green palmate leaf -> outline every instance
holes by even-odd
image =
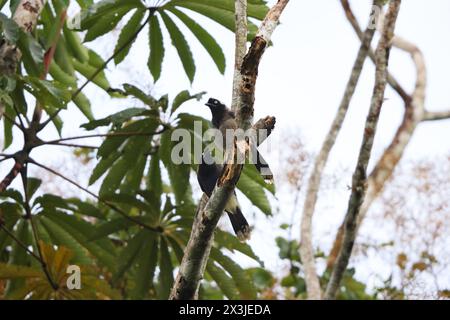
[[[138,156],[132,169],[128,171],[128,172],[124,178],[123,182],[120,188],[121,192],[133,192],[139,190],[143,180],[144,172],[147,162],[147,155],[148,143],[144,148],[142,154],[138,155]]]
[[[66,26],[64,26],[63,30],[65,41],[66,39],[67,47],[76,59],[78,59],[80,62],[85,63],[89,61],[89,52],[87,48],[82,44],[80,39],[75,31],[71,30]]]
[[[160,260],[159,267],[160,265],[159,280],[158,293],[159,299],[166,299],[168,298],[174,281],[173,276],[173,267],[167,243],[165,239],[161,237],[160,242]]]
[[[240,178],[236,186],[250,201],[264,213],[271,216],[271,206],[266,194],[262,186],[254,181],[248,176],[244,174],[241,174]]]
[[[51,194],[45,194],[35,199],[34,205],[39,204],[42,208],[47,209],[52,209],[50,210],[57,209],[74,210],[74,209],[66,200],[61,197]]]
[[[255,285],[259,290],[263,290],[271,287],[275,284],[276,280],[270,272],[262,268],[251,268],[246,270],[252,279]]]
[[[214,240],[217,242],[220,247],[224,247],[232,251],[236,250],[242,253],[258,262],[262,266],[264,265],[260,258],[255,254],[253,250],[249,245],[238,240],[236,236],[222,230],[218,229],[215,234]]]
[[[159,156],[156,152],[151,158],[147,181],[147,189],[152,193],[154,198],[156,201],[156,208],[161,208],[161,197],[163,189],[161,174],[160,160]]]
[[[49,70],[50,75],[57,81],[69,87],[69,89],[73,89],[76,88],[77,84],[76,79],[73,75],[70,75],[63,70],[53,59],[52,61]]]
[[[191,82],[193,81],[195,74],[195,63],[193,59],[192,53],[186,40],[184,36],[176,25],[170,17],[164,12],[160,12],[162,18],[171,38],[173,46],[175,47],[177,51],[183,66],[186,74]]]
[[[11,252],[10,257],[8,263],[14,265],[30,265],[30,257],[28,254],[17,242],[13,241],[11,247]],[[31,233],[29,227],[28,221],[21,219],[16,227],[15,236],[19,241],[27,246],[31,246]],[[24,286],[25,284],[24,279],[16,279],[9,282],[6,293],[6,297],[7,297],[16,290]]]
[[[13,141],[13,123],[9,121],[4,117],[4,122],[3,120],[4,125],[4,136],[3,149],[5,150],[9,147],[10,147]],[[11,105],[7,104],[5,106],[5,114],[9,116],[10,118],[15,119],[15,114]]]
[[[128,11],[132,10],[134,8],[144,8],[144,6],[140,0],[103,0],[91,5],[86,9],[81,11],[79,15],[74,21],[80,20],[80,30],[85,30],[89,29],[98,23],[99,19],[106,16],[118,11],[125,9]]]
[[[3,218],[5,219],[4,227],[8,230],[12,230],[21,217],[22,210],[20,206],[15,203],[1,202],[0,207],[4,212],[8,212],[9,214]],[[9,235],[5,232],[0,232],[0,258],[2,253],[6,253],[5,248],[10,244],[12,240]]]
[[[135,275],[134,279],[135,285],[130,294],[131,299],[140,299],[145,298],[149,290],[152,286],[158,260],[158,240],[154,232],[146,231],[145,239],[143,240],[146,244],[141,247],[141,251],[137,260],[137,266]]]
[[[51,211],[49,211],[44,214],[55,223],[57,224],[73,237],[77,242],[87,250],[102,264],[106,266],[111,270],[114,270],[115,266],[115,249],[111,242],[107,239],[104,239],[96,241],[89,241],[89,237],[95,232],[95,228],[89,223],[72,215],[64,214],[57,214]]]
[[[147,118],[145,119],[139,120],[132,122],[128,124],[122,129],[115,131],[111,132],[126,134],[130,134],[129,136],[121,135],[115,136],[111,136],[105,139],[105,140],[100,147],[97,154],[98,157],[107,157],[114,152],[119,151],[119,148],[123,147],[125,142],[133,136],[133,134],[145,133],[149,133],[147,139],[150,139],[152,133],[160,122],[152,118]]]
[[[97,73],[97,67],[93,66],[94,65],[84,63],[84,64],[75,59],[72,59],[72,61],[73,65],[76,70],[77,71],[87,79],[91,79],[93,75]],[[107,79],[105,74],[104,71],[102,71],[96,75],[92,80],[92,82],[101,88],[106,91],[108,91],[111,87],[108,80]]]
[[[87,119],[92,121],[94,118],[92,111],[90,102],[88,98],[81,92],[73,99],[73,101],[80,111],[85,115]]]
[[[150,18],[149,41],[150,53],[148,62],[148,66],[151,73],[153,77],[155,83],[160,77],[162,68],[162,64],[164,57],[165,52],[164,47],[163,38],[160,26],[159,21],[156,15],[154,15]]]
[[[14,200],[16,202],[20,204],[22,204],[24,203],[22,195],[20,192],[14,189],[13,189],[10,188],[5,191],[0,193],[0,198],[10,198]]]
[[[150,95],[145,93],[140,89],[133,85],[129,84],[124,84],[123,87],[126,94],[130,96],[130,95],[138,99],[146,105],[150,107],[152,109],[156,109],[156,107],[157,101]]]
[[[257,292],[250,278],[246,272],[235,262],[230,258],[224,255],[216,248],[211,248],[211,257],[223,267],[231,276],[240,294],[240,299],[256,299]]]
[[[118,203],[125,205],[129,205],[131,207],[136,208],[141,212],[148,212],[153,214],[156,212],[155,211],[159,209],[157,207],[156,210],[152,206],[147,203],[140,200],[140,199],[136,198],[136,195],[132,192],[131,192],[127,194],[125,193],[118,193],[107,195],[102,199],[107,200],[111,202]]]
[[[120,156],[120,152],[115,152],[106,157],[102,157],[102,158],[96,166],[93,171],[89,179],[89,185],[91,185],[97,181],[113,164]]]
[[[70,76],[75,77],[74,73],[75,71],[72,61],[72,55],[68,53],[67,46],[64,39],[60,38],[57,44],[55,52],[54,59],[55,61],[62,70]]]
[[[127,246],[122,249],[117,259],[117,268],[115,273],[113,277],[113,282],[117,282],[127,271],[135,263],[137,258],[139,255],[140,250],[143,245],[146,245],[145,240],[147,236],[146,230],[141,230],[130,240],[127,242]]]
[[[60,226],[44,216],[42,214],[39,218],[39,225],[43,227],[51,239],[51,243],[58,245],[62,245],[72,250],[74,257],[75,261],[81,264],[89,264],[93,261],[87,256],[87,251],[73,236]]]
[[[235,25],[234,10],[232,11],[227,10],[220,8],[206,5],[202,3],[193,2],[189,1],[184,1],[177,4],[177,6],[183,7],[191,10],[201,14],[207,17],[223,26],[233,32],[235,31]],[[248,21],[248,40],[252,40],[254,37],[258,29],[256,25],[250,21]]]
[[[184,103],[192,99],[196,99],[198,101],[201,99],[206,92],[202,92],[192,95],[187,90],[183,90],[185,91],[180,92],[175,98],[172,104],[171,111],[171,113],[173,113]]]
[[[108,173],[103,182],[100,189],[99,194],[102,197],[108,194],[115,192],[119,187],[125,175],[131,168],[129,160],[123,157],[118,160],[111,168]]]
[[[149,138],[144,136],[138,136],[136,137],[130,138],[124,149],[124,154],[111,168],[108,174],[105,178],[100,189],[100,195],[105,195],[113,192],[117,190],[126,174],[128,172],[134,168],[129,164],[136,160],[136,157],[143,154],[146,147],[149,143]]]
[[[123,17],[130,9],[127,7],[121,7],[114,11],[110,11],[101,17],[99,19],[94,25],[89,28],[84,39],[84,42],[88,42],[93,40],[107,33],[116,27],[119,22]]]
[[[210,262],[207,264],[206,271],[216,283],[220,289],[223,293],[228,299],[233,300],[239,299],[239,293],[236,288],[236,286],[233,280],[223,270],[216,266],[214,262]]]
[[[224,75],[225,69],[225,56],[221,48],[215,39],[202,27],[196,22],[180,10],[173,8],[168,10],[178,17],[190,30],[207,51],[215,63],[220,72]]]
[[[265,189],[269,191],[273,194],[275,194],[275,184],[271,183],[266,183],[262,177],[260,173],[253,164],[245,164],[241,174],[245,175]]]
[[[190,194],[191,190],[189,187],[189,183],[190,171],[191,169],[189,164],[175,164],[171,159],[172,147],[176,142],[171,141],[171,131],[166,131],[161,135],[160,154],[161,158],[168,172],[171,185],[178,206],[190,199]]]
[[[30,75],[38,77],[41,73],[45,50],[42,47],[37,40],[28,33],[22,31],[17,44],[22,53],[22,60],[24,64],[26,70]]]
[[[1,33],[6,40],[13,44],[17,42],[18,39],[20,34],[20,30],[18,25],[16,24],[14,20],[10,19],[5,15],[2,13],[0,13],[0,29]]]
[[[24,88],[28,91],[35,96],[44,108],[48,108],[49,111],[50,108],[57,109],[65,109],[67,105],[71,98],[71,94],[69,90],[63,84],[53,81],[42,80],[35,77],[25,77],[25,80],[32,86]]]
[[[66,199],[66,202],[76,209],[72,209],[73,212],[82,214],[85,216],[94,217],[100,219],[105,219],[105,216],[97,206],[86,201],[86,202],[83,201],[77,198],[69,198],[71,199]]]
[[[135,116],[139,116],[145,113],[148,109],[138,108],[131,108],[124,110],[111,115],[102,119],[95,120],[90,122],[86,124],[80,125],[87,130],[92,130],[99,127],[108,125],[113,124],[113,126],[117,126],[122,124]]]
[[[102,68],[102,70],[105,66],[105,60],[98,54],[94,51],[90,49],[88,49],[88,53],[89,57],[88,64],[96,68]]]
[[[27,181],[27,194],[30,199],[34,194],[41,184],[43,182],[39,179],[35,178],[28,178]]]
[[[136,39],[135,35],[139,28],[142,20],[145,14],[146,10],[141,9],[137,9],[136,11],[124,27],[121,32],[116,45],[114,52],[121,50],[115,57],[114,61],[116,65],[123,61],[127,55],[132,45]],[[123,46],[131,40],[131,42],[125,47]]]
[[[126,218],[120,217],[96,226],[96,232],[88,239],[91,241],[103,238],[108,236],[119,231],[128,229],[129,228],[134,225],[134,223]]]
[[[175,0],[170,2],[165,6],[182,6],[186,3],[191,3],[200,4],[217,8],[223,9],[233,13],[234,15],[235,7],[235,0],[191,0],[187,1],[183,0]],[[249,1],[247,7],[247,13],[249,17],[255,18],[262,21],[265,17],[269,9],[265,3],[265,2],[260,1],[252,3],[253,2]]]

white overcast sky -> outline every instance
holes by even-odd
[[[360,43],[345,16],[338,0],[292,0],[288,5],[273,36],[274,46],[267,50],[260,65],[256,91],[255,119],[269,114],[277,117],[277,127],[270,139],[271,152],[266,152],[266,158],[277,172],[280,166],[277,148],[286,144],[280,137],[287,131],[300,134],[308,149],[313,152],[318,151],[338,106]],[[197,72],[192,86],[184,74],[174,48],[170,46],[170,39],[166,37],[166,54],[161,78],[155,86],[151,86],[152,80],[146,66],[148,53],[147,34],[142,34],[132,49],[126,61],[116,69],[112,63],[108,69],[108,75],[114,85],[130,82],[151,90],[156,96],[168,93],[172,98],[181,90],[189,89],[193,92],[208,91],[207,97],[212,96],[229,104],[231,97],[234,45],[234,34],[194,13],[202,23],[218,40],[227,58],[227,69],[224,77],[219,73],[205,50],[192,38],[188,39],[196,59]],[[417,45],[424,54],[427,67],[428,87],[426,93],[426,107],[430,110],[445,110],[450,108],[450,0],[403,0],[395,33]],[[373,87],[374,69],[372,62],[367,60],[342,131],[332,153],[327,171],[332,172],[337,168],[353,168],[361,140],[363,127]],[[450,120],[419,125],[404,158],[413,159],[448,154],[450,149]],[[374,160],[378,157],[390,141],[402,117],[403,105],[395,92],[388,87],[374,147]],[[273,240],[275,225],[290,218],[288,212],[272,219],[262,219],[258,224],[256,234],[250,243],[271,269],[276,270],[279,266],[276,247]],[[394,49],[391,53],[390,70],[409,93],[415,84],[415,68],[407,54]],[[346,193],[335,195],[325,200],[331,208],[328,212],[329,216],[317,215],[314,226],[328,224],[325,230],[330,231],[341,221],[347,201]],[[88,92],[96,96],[92,100],[95,115],[99,117],[109,114],[113,110],[129,107],[129,103],[122,101],[112,101],[90,84]],[[79,124],[86,122],[78,111],[63,112],[65,123],[64,135],[79,133]],[[109,56],[114,48],[118,31],[89,44],[105,57]],[[372,0],[352,0],[351,4],[362,27],[366,25]],[[201,103],[195,101],[184,104],[180,111],[198,114],[210,118],[209,111]],[[34,158],[45,158],[49,164],[61,155],[54,148],[35,152]],[[289,195],[278,194],[279,202],[273,205],[288,210]],[[315,240],[327,247],[333,238],[323,239],[319,229]],[[45,131],[45,136],[54,136],[54,129]],[[2,164],[0,172],[3,176],[7,168]],[[349,176],[342,184],[343,190],[350,180]],[[369,274],[362,272],[359,276],[367,278]],[[294,235],[298,237],[298,228],[294,228]]]

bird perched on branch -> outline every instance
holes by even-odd
[[[198,169],[198,181],[202,191],[210,197],[222,173],[223,165],[215,162],[210,151],[205,151],[202,155],[202,159]],[[228,130],[237,130],[238,126],[235,118],[235,114],[217,99],[210,98],[206,104],[210,108],[212,115],[212,125],[221,132],[223,139],[223,147],[228,146],[226,139],[230,137],[226,134]],[[237,197],[234,191],[224,208],[230,219],[233,228],[239,240],[244,241],[250,238],[250,227],[240,208]],[[265,168],[269,170],[269,174],[262,175],[267,180],[272,180],[273,177],[267,164],[257,151],[257,157],[255,165],[261,174],[261,168]]]
[[[221,174],[223,166],[215,163],[210,151],[205,151],[202,156],[202,160],[199,165],[197,178],[202,191],[209,197],[210,197]],[[236,194],[234,191],[228,200],[225,207],[225,211],[228,215],[235,233],[240,241],[244,241],[250,239],[251,230],[247,221],[240,208]]]
[[[212,115],[212,123],[214,128],[219,129],[222,135],[223,139],[223,148],[227,147],[228,145],[232,145],[231,141],[226,141],[227,135],[227,130],[235,130],[239,128],[236,121],[234,112],[233,112],[217,99],[210,98],[205,105],[209,107]],[[256,159],[252,159],[256,168],[260,173],[264,179],[268,183],[273,183],[273,175],[271,170],[269,166],[262,156],[256,148],[258,146],[254,145],[250,147],[254,150],[256,154]]]

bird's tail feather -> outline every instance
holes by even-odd
[[[273,174],[268,164],[261,154],[257,151],[256,156],[256,160],[254,164],[257,170],[258,170],[265,181],[265,182],[270,184],[273,183]]]
[[[243,242],[250,239],[251,234],[251,230],[249,225],[246,219],[238,206],[237,208],[236,206],[235,210],[231,211],[227,211],[229,217],[233,228],[238,239]]]

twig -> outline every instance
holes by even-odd
[[[450,119],[450,111],[433,111],[435,112],[430,111],[426,111],[424,115],[423,121],[428,121],[445,120]]]
[[[79,136],[63,138],[55,140],[44,142],[43,141],[43,145],[48,144],[58,144],[61,142],[73,140],[86,139],[90,138],[105,137],[122,137],[143,136],[151,136],[160,134],[167,130],[168,126],[164,126],[162,129],[154,132],[117,132],[102,134],[94,134]]]
[[[367,117],[361,146],[356,167],[353,175],[352,184],[352,190],[349,201],[345,221],[344,236],[342,246],[331,275],[325,294],[325,299],[334,299],[336,295],[340,283],[348,264],[356,235],[357,218],[361,206],[365,196],[367,184],[366,172],[372,149],[380,113],[384,98],[384,94],[387,82],[387,67],[391,43],[394,36],[394,30],[400,7],[401,0],[391,0],[380,40],[377,47],[375,55],[376,59],[376,71],[375,84],[368,116]]]
[[[78,188],[83,191],[87,193],[96,199],[100,202],[117,212],[125,218],[134,223],[146,229],[156,232],[161,232],[160,228],[150,226],[131,216],[130,216],[125,212],[109,202],[109,201],[104,200],[100,197],[86,188],[83,187],[76,182],[56,171],[42,164],[38,163],[31,158],[30,157],[29,162],[41,168],[46,170],[55,175],[65,180]]]
[[[317,201],[318,193],[323,172],[331,150],[341,129],[358,82],[376,29],[371,26],[371,20],[369,23],[362,37],[362,41],[341,101],[334,119],[320,150],[318,155],[315,160],[314,166],[308,182],[308,187],[304,204],[301,222],[301,238],[300,253],[305,272],[305,280],[307,288],[308,299],[312,299],[317,300],[321,298],[321,291],[319,279],[317,275],[314,256],[314,252],[312,240],[312,219]],[[378,5],[380,1],[374,0],[373,5]]]
[[[58,146],[67,147],[78,148],[93,149],[97,149],[100,147],[98,146],[84,145],[80,144],[64,143],[49,143],[46,145],[53,146]]]

